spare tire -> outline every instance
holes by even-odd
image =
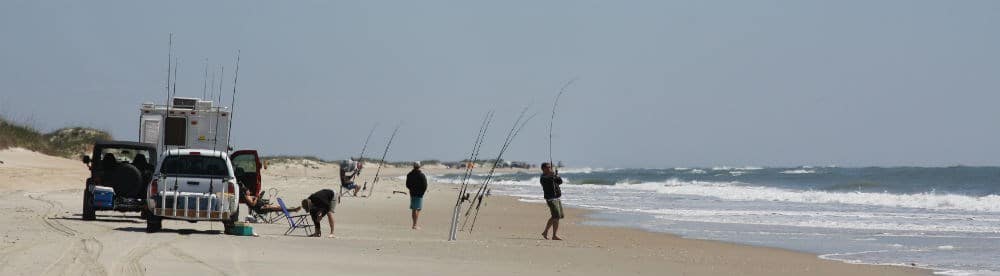
[[[112,186],[114,189],[116,196],[130,198],[141,198],[146,187],[143,182],[143,177],[140,171],[134,166],[130,164],[120,164],[114,171],[111,176]]]

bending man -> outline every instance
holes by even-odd
[[[327,216],[330,228],[329,238],[335,238],[334,231],[334,220],[333,216],[336,204],[335,199],[335,192],[329,189],[324,189],[314,193],[302,201],[302,208],[308,211],[314,223],[316,230],[312,237],[317,237],[321,236],[321,220],[323,216]]]

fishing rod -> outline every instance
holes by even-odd
[[[474,164],[478,161],[478,157],[488,129],[490,124],[492,123],[495,112],[493,111],[489,111],[484,118],[472,152],[469,159],[471,163],[467,165],[465,173],[463,176],[459,197],[459,205],[462,201],[462,198],[467,190],[468,185],[468,181],[471,177],[474,169]]]
[[[467,165],[458,194],[455,207],[454,206],[449,235],[449,241],[453,241],[457,239],[457,226],[462,204],[466,198],[466,193],[468,185],[468,181],[472,174],[474,168],[474,164],[478,161],[478,155],[484,140],[487,131],[492,121],[493,116],[495,112],[491,110],[485,115],[482,123],[476,138],[472,152],[470,154],[469,163]]]
[[[494,159],[491,169],[477,190],[476,196],[470,199],[470,205],[464,213],[464,219],[462,225],[463,231],[468,223],[470,214],[471,214],[473,209],[477,204],[474,203],[478,200],[481,205],[481,200],[487,184],[490,180],[496,168],[499,164],[500,158],[507,147],[511,138],[512,134],[520,121],[522,120],[527,110],[525,107],[519,115],[511,129],[508,133],[504,141],[498,154],[498,158]]]
[[[379,163],[379,166],[376,172],[375,178],[373,180],[371,189],[368,191],[369,193],[368,197],[371,198],[376,185],[379,179],[380,172],[385,163],[385,159],[392,143],[400,127],[398,123],[388,140],[385,150]]]
[[[208,82],[210,86],[207,93],[207,98],[208,100],[212,100],[215,96],[215,90],[216,76],[217,70],[212,70],[211,75],[211,81]]]
[[[203,94],[202,99],[206,99],[207,97],[208,77],[208,59],[206,58],[204,62],[204,68],[203,87]]]
[[[168,48],[168,63],[166,85],[166,96],[165,103],[167,111],[167,114],[169,114],[170,108],[170,96],[171,72],[171,68],[173,59],[172,54],[172,43],[173,33],[169,33]],[[166,144],[161,142],[162,143],[158,143],[158,151],[160,149],[159,144],[163,144],[163,148],[161,152],[166,151]]]
[[[218,87],[217,91],[218,91],[217,97],[218,95],[218,100],[221,106],[222,97],[223,97],[222,93],[224,78],[224,69],[225,69],[224,65],[220,65],[221,70],[220,73],[218,81]]]
[[[507,150],[515,137],[518,135],[521,130],[537,113],[533,114],[525,119],[525,116],[529,107],[525,107],[521,112],[515,121],[512,127],[508,132],[507,136],[498,154],[497,158],[493,160],[493,165],[482,184],[479,188],[476,194],[476,197],[471,200],[476,203],[470,205],[465,214],[465,218],[463,222],[463,230],[468,221],[473,208],[475,208],[475,217],[477,217],[484,198],[489,191],[488,187],[493,178],[496,169],[501,161],[504,154]],[[473,228],[475,223],[473,222]]]
[[[173,80],[172,78],[173,85],[171,94],[170,98],[176,97],[176,85],[178,77],[177,71],[179,66],[179,58],[177,58],[173,59],[175,60],[173,68],[174,72],[173,73]]]
[[[375,124],[374,124],[367,137],[363,145],[363,147],[360,154],[359,155],[358,162],[364,162],[364,155],[366,151],[369,141],[372,136],[378,125],[378,123],[377,123]],[[365,182],[363,188],[365,190],[367,190],[367,182]],[[360,168],[359,171],[355,174],[360,174]]]
[[[367,137],[364,143],[360,154],[357,162],[364,162],[364,155],[366,151],[369,142],[374,132],[378,125],[378,123],[374,124]],[[343,195],[343,191],[344,187],[341,185],[339,194],[338,199],[338,203],[340,202]],[[355,175],[360,175],[362,169],[358,168]],[[364,189],[367,189],[367,181],[364,184]],[[340,169],[343,170],[343,168]]]
[[[530,116],[521,123],[514,132],[507,143],[507,145],[499,155],[493,168],[488,175],[487,179],[484,183],[483,189],[483,193],[478,197],[478,201],[476,205],[475,213],[473,216],[473,220],[469,230],[470,234],[472,232],[477,221],[478,215],[482,204],[486,195],[488,195],[490,190],[489,185],[493,179],[495,171],[496,165],[498,165],[503,155],[509,147],[515,137],[516,138],[520,132],[529,121],[537,115],[536,113]]]
[[[549,158],[549,162],[550,166],[554,167],[557,173],[558,169],[553,162],[553,131],[554,121],[556,114],[556,110],[559,100],[568,87],[576,81],[580,77],[575,77],[567,82],[560,90],[555,99],[553,103],[552,111],[550,119],[549,130],[548,142]]]
[[[238,77],[240,57],[241,52],[239,49],[237,52],[235,68],[234,77],[234,81],[232,97],[231,102],[231,108],[227,134],[226,139],[227,139],[226,148],[227,152],[231,149],[231,140],[232,126],[235,116],[236,105],[235,105],[237,89]]]
[[[213,140],[213,150],[217,150],[218,140],[219,131],[218,130],[221,114],[216,116],[215,129],[215,134]],[[220,74],[219,79],[219,88],[221,92],[222,78],[222,74]],[[218,100],[215,102],[221,103],[222,96],[220,91],[218,95]],[[212,86],[213,95],[216,90],[214,80],[214,73],[213,76],[213,88]],[[221,66],[223,74],[224,72],[224,66],[219,65]],[[217,111],[221,112],[221,108],[217,107]]]

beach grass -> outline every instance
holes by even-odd
[[[50,155],[72,158],[87,151],[96,140],[109,140],[113,137],[106,131],[91,128],[79,127],[68,127],[59,129],[49,133],[44,133],[28,125],[11,122],[4,118],[0,117],[0,149],[18,147]]]

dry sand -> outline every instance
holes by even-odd
[[[492,196],[482,212],[474,233],[461,232],[457,242],[445,241],[455,194],[455,186],[432,183],[425,201],[421,231],[409,230],[408,196],[391,192],[405,190],[398,176],[405,174],[406,169],[389,169],[382,172],[387,178],[379,183],[372,198],[345,197],[336,214],[336,239],[303,237],[301,231],[289,237],[281,235],[287,227],[287,222],[253,225],[260,237],[238,237],[219,234],[221,223],[191,223],[180,221],[164,221],[164,232],[144,234],[145,224],[136,213],[99,212],[97,221],[80,221],[81,198],[87,171],[81,162],[15,149],[0,152],[0,217],[0,275],[300,275],[316,273],[350,275],[696,275],[928,275],[929,271],[912,268],[847,264],[819,259],[814,255],[784,250],[680,238],[675,236],[621,228],[586,226],[581,223],[585,210],[569,209],[560,233],[567,241],[545,241],[539,236],[548,214],[545,205],[520,202],[510,197]],[[337,189],[336,166],[320,164],[310,166],[273,164],[264,174],[265,187],[279,189],[279,196],[294,206],[311,192],[323,188]],[[362,177],[369,179],[376,169],[368,167]],[[444,172],[430,169],[429,174]]]

